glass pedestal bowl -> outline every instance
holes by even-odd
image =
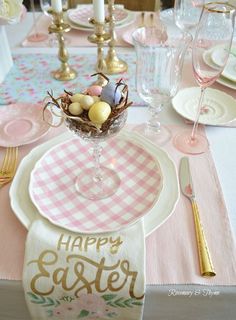
[[[75,183],[76,190],[84,197],[92,200],[96,200],[103,199],[109,197],[115,193],[118,189],[120,184],[120,179],[118,174],[115,170],[110,167],[101,165],[100,160],[102,152],[102,142],[115,136],[124,126],[126,122],[127,118],[127,110],[125,110],[114,119],[113,119],[109,126],[106,130],[97,130],[91,131],[91,128],[86,128],[86,125],[82,125],[79,121],[73,119],[67,118],[64,122],[68,129],[87,142],[91,144],[91,149],[93,161],[93,165],[89,167],[81,171],[81,173],[77,177]]]

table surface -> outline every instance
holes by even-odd
[[[218,174],[231,223],[234,231],[234,235],[236,235],[236,189],[235,185],[236,177],[236,128],[211,127],[207,125],[206,131],[216,168]],[[17,25],[17,33],[14,25],[7,26],[6,29],[10,46],[13,53],[20,53],[24,54],[31,53],[48,53],[57,54],[57,48],[25,48],[21,47],[21,43],[31,29],[33,20],[31,14],[28,14],[25,19],[21,23]],[[140,123],[144,121],[147,116],[147,107],[132,107],[129,111],[128,123]],[[170,123],[181,124],[182,120],[173,110],[171,107],[165,109],[161,112],[160,117],[162,122]],[[83,53],[96,53],[96,48],[90,47],[89,48],[83,47],[72,48],[68,48],[70,54]],[[230,94],[236,99],[236,91],[227,88],[218,84],[214,84],[212,87],[226,92]],[[118,48],[117,52],[125,53],[134,51],[134,48]],[[186,59],[190,59],[189,55]]]
[[[232,226],[235,236],[236,234],[236,189],[235,185],[236,177],[236,128],[211,127],[207,125],[206,131],[218,175]],[[46,53],[57,54],[57,48],[23,48],[20,44],[30,30],[32,25],[32,15],[29,13],[23,22],[17,26],[17,33],[14,25],[6,27],[9,42],[13,53],[19,53],[23,54],[32,53]],[[141,123],[147,118],[147,107],[132,107],[129,112],[128,123]],[[160,117],[163,123],[168,123],[181,124],[183,120],[175,112],[170,106],[163,110]],[[69,53],[73,54],[80,53],[95,53],[97,48],[89,47],[69,48]],[[159,297],[162,297],[160,301],[163,301],[163,310],[165,311],[170,300],[164,298],[168,295],[164,294],[163,297],[163,292],[169,290],[169,287],[161,287]],[[227,92],[236,98],[236,91],[229,89],[218,84],[215,84],[211,87]],[[134,48],[118,48],[116,52],[120,53],[133,52]],[[191,319],[191,307],[187,316],[187,309],[186,312],[186,317],[180,317],[179,319]],[[148,300],[147,304],[155,305],[155,301]],[[207,302],[205,301],[206,305],[202,304],[203,308],[207,308]],[[155,319],[155,316],[146,318],[144,319]],[[233,316],[224,319],[233,320]],[[170,319],[163,316],[161,319]],[[211,316],[204,319],[213,319]],[[190,59],[189,55],[186,59]],[[231,304],[233,307],[233,303],[231,300]],[[0,319],[2,319],[0,313]],[[198,319],[203,319],[199,317]]]

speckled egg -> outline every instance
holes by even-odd
[[[92,105],[94,104],[94,100],[92,96],[86,95],[85,95],[81,98],[80,103],[81,105],[84,110],[89,110]]]
[[[83,110],[80,103],[76,102],[74,102],[70,104],[68,108],[69,112],[73,115],[76,116],[80,115],[83,111]]]
[[[91,95],[92,96],[99,96],[101,95],[102,87],[97,85],[94,85],[90,87],[87,89],[87,94]]]
[[[70,100],[73,102],[80,102],[81,98],[85,95],[84,94],[78,93],[76,94],[75,94],[71,96],[70,95]]]
[[[119,104],[120,100],[122,96],[121,89],[118,87],[117,89],[117,85],[113,83],[109,83],[104,87],[102,88],[101,97],[100,97],[102,101],[106,102],[110,105],[113,106]]]
[[[95,124],[98,125],[102,125],[108,118],[111,112],[111,108],[109,104],[105,102],[101,101],[93,104],[89,111],[88,115],[90,120]]]

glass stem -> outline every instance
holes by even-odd
[[[207,88],[202,87],[201,89],[201,93],[198,105],[197,113],[195,121],[193,127],[191,135],[191,141],[194,141],[195,139],[196,134],[198,126],[200,114],[201,114],[201,111],[204,98],[205,90]]]
[[[34,32],[37,37],[38,34],[37,24],[36,20],[35,9],[34,0],[30,0],[31,8],[33,15],[33,26]]]
[[[149,114],[149,118],[147,122],[147,129],[150,133],[151,132],[159,133],[161,129],[161,124],[159,120],[159,113],[161,112],[162,108],[162,104],[157,107],[152,107],[154,106],[149,105],[148,110]]]
[[[102,181],[101,167],[100,160],[102,149],[101,145],[97,142],[94,142],[93,147],[93,152],[94,168],[94,175],[93,180],[96,182]]]

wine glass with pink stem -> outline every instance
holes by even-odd
[[[37,21],[36,17],[35,6],[34,0],[30,0],[30,6],[32,11],[33,17],[33,34],[29,35],[27,38],[28,41],[33,42],[42,42],[48,39],[48,34],[39,32],[38,29]]]
[[[195,119],[192,131],[187,130],[179,133],[174,137],[174,146],[180,151],[187,154],[199,154],[203,153],[208,149],[209,145],[206,137],[197,132],[200,115],[202,110],[208,109],[208,105],[204,103],[204,96],[206,89],[214,83],[220,76],[225,66],[229,56],[231,47],[234,27],[235,11],[234,7],[226,3],[212,2],[204,5],[193,43],[192,52],[192,63],[194,76],[196,81],[200,88],[200,97],[195,112]],[[218,63],[207,63],[205,58],[210,52],[212,58],[212,53],[217,53],[218,57]]]

